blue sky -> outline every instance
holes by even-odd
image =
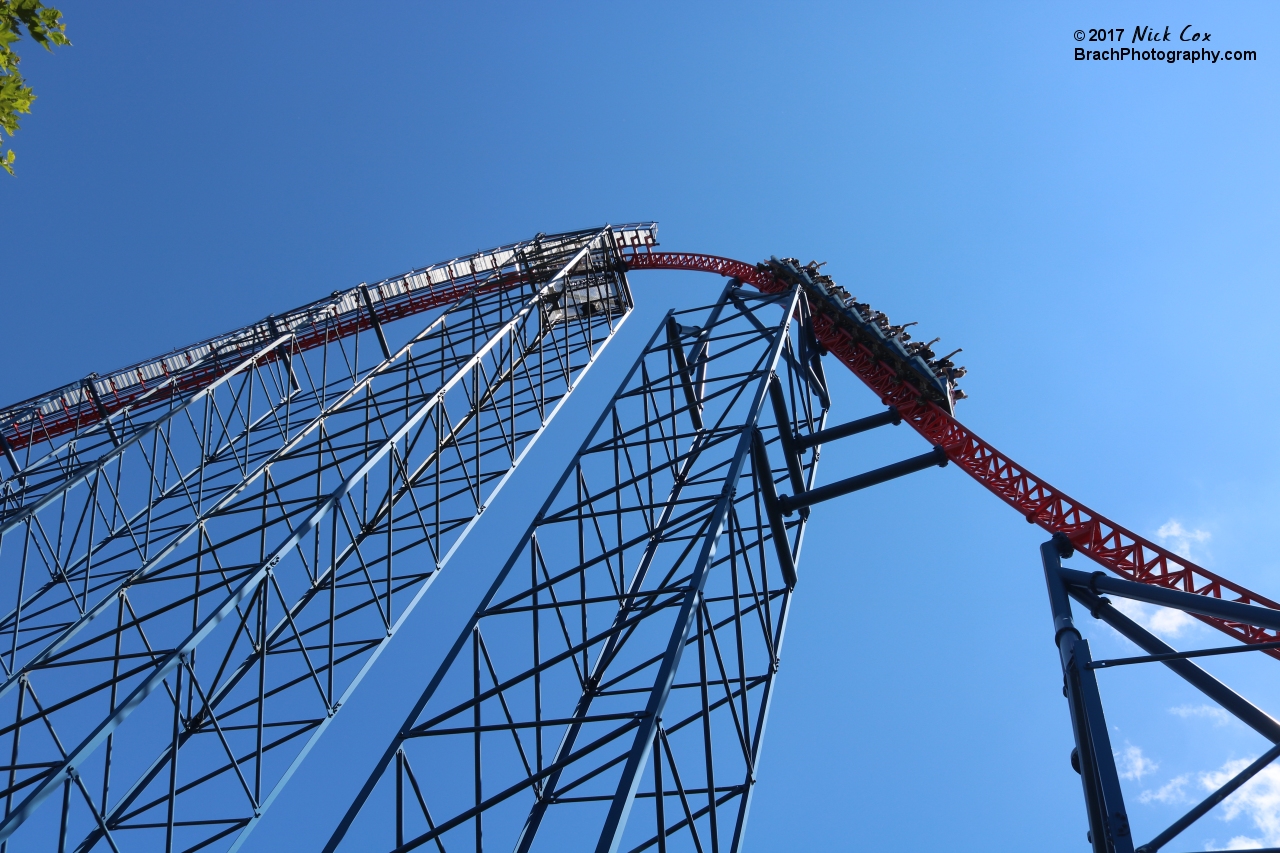
[[[952,4],[330,4],[108,5],[62,2],[74,46],[47,57],[27,47],[23,69],[40,98],[16,139],[18,178],[0,180],[6,214],[0,282],[0,398],[8,402],[202,338],[353,284],[537,233],[656,218],[664,247],[757,260],[773,254],[818,259],[853,294],[965,352],[963,422],[1070,495],[1272,598],[1280,596],[1276,366],[1280,8],[1264,3]],[[951,466],[822,506],[809,535],[749,836],[751,849],[1084,850],[1085,820],[1036,548],[1043,535]],[[1103,672],[1101,680],[1137,836],[1149,837],[1177,816],[1228,763],[1260,754],[1260,738],[1213,715],[1167,671]],[[486,535],[459,556],[477,565],[501,562],[554,474],[663,311],[711,300],[717,282],[681,273],[635,275],[638,312],[485,523]],[[1076,28],[1189,25],[1212,33],[1215,46],[1258,51],[1255,63],[1074,62]],[[1232,806],[1209,816],[1170,851],[1280,844],[1280,772]],[[822,476],[833,479],[921,451],[920,441],[902,430],[828,451]],[[1246,658],[1205,665],[1273,714],[1280,714],[1273,660]],[[852,376],[836,373],[835,420],[871,413],[879,404]],[[1216,644],[1214,634],[1162,616],[1155,625],[1180,644]],[[250,847],[265,850],[289,837],[286,817],[265,821]],[[1114,634],[1088,624],[1097,655],[1127,648]],[[306,809],[285,797],[281,815]]]

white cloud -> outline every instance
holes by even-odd
[[[1231,722],[1234,718],[1226,711],[1219,707],[1208,705],[1193,706],[1189,704],[1168,709],[1170,713],[1185,719],[1195,717],[1211,719],[1215,726],[1222,726]]]
[[[1226,849],[1233,850],[1280,845],[1280,768],[1273,765],[1265,768],[1222,803],[1222,820],[1232,821],[1242,816],[1247,817],[1261,834],[1261,838],[1241,835],[1232,838]],[[1207,793],[1216,790],[1251,763],[1252,759],[1245,758],[1225,763],[1221,770],[1200,774],[1199,782]]]
[[[1191,552],[1194,545],[1198,546],[1208,542],[1212,535],[1207,531],[1197,529],[1188,531],[1177,519],[1171,519],[1157,530],[1157,536],[1165,546],[1174,552],[1193,560]]]
[[[1165,785],[1155,790],[1145,790],[1141,792],[1139,799],[1144,804],[1155,802],[1166,804],[1189,802],[1189,799],[1183,790],[1190,777],[1185,774],[1174,778]]]
[[[1183,611],[1150,605],[1118,597],[1109,599],[1115,608],[1153,633],[1165,639],[1174,639],[1179,637],[1187,630],[1200,624],[1197,620]]]
[[[1156,763],[1144,756],[1140,748],[1127,743],[1125,748],[1117,754],[1117,765],[1121,777],[1127,779],[1140,780],[1143,776],[1155,771],[1159,767]]]
[[[1220,848],[1216,847],[1213,843],[1209,843],[1206,849],[1209,851],[1219,851],[1254,850],[1262,848],[1263,844],[1261,840],[1242,835],[1233,837],[1228,843],[1227,847]]]
[[[1168,640],[1180,638],[1188,631],[1201,625],[1196,618],[1180,610],[1141,603],[1115,596],[1110,599],[1116,609],[1156,635]],[[1156,536],[1171,551],[1191,559],[1193,547],[1198,549],[1212,538],[1210,532],[1198,529],[1189,530],[1176,519],[1171,519],[1158,528]],[[1181,568],[1175,564],[1170,568]]]

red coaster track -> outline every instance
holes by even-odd
[[[1120,526],[1053,487],[1012,460],[921,394],[919,390],[819,313],[813,321],[819,342],[878,395],[884,404],[896,407],[905,421],[931,443],[942,446],[951,461],[1025,517],[1049,532],[1065,534],[1079,551],[1112,572],[1131,580],[1280,610],[1280,604],[1201,567]],[[656,251],[644,246],[625,246],[628,270],[667,269],[713,273],[738,279],[768,293],[786,288],[766,267],[712,255]],[[215,380],[222,370],[196,371],[151,390],[144,382],[123,397],[114,396],[105,403],[113,411],[148,393],[160,397],[192,390]],[[389,320],[452,302],[461,291],[455,287],[383,304]],[[52,437],[99,420],[99,413],[87,403],[48,421],[42,420],[38,437]],[[1280,632],[1197,615],[1203,621],[1246,643],[1280,641]],[[368,325],[360,314],[327,335],[354,334]],[[525,280],[519,276],[507,276],[485,285],[485,289],[521,285]],[[38,435],[15,433],[5,437],[13,447],[23,446]],[[321,342],[305,336],[298,339],[297,347],[302,350]],[[1266,650],[1268,654],[1280,660],[1280,650]]]
[[[1112,572],[1131,580],[1280,610],[1280,604],[1201,567],[1120,526],[1053,487],[986,442],[937,405],[923,397],[919,389],[900,379],[898,373],[819,314],[815,318],[815,331],[821,343],[888,405],[896,407],[905,421],[931,443],[942,446],[951,461],[1026,518],[1049,532],[1066,534],[1077,550]],[[735,278],[766,292],[776,292],[785,286],[768,271],[747,263],[710,255],[667,252],[637,252],[626,259],[630,270],[665,269],[707,272]],[[1279,632],[1197,615],[1204,622],[1246,643],[1276,642]],[[1280,660],[1280,650],[1270,650],[1266,652]]]

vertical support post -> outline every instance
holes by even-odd
[[[688,407],[690,418],[696,430],[701,431],[703,427],[702,407],[694,386],[694,380],[681,338],[681,328],[674,318],[668,317],[666,325],[666,332],[668,343],[671,349],[683,391]]]
[[[662,732],[661,719],[658,719],[653,738],[652,749],[654,759],[655,801],[655,814],[657,833],[657,845],[659,853],[667,853],[666,840],[666,828],[662,763],[660,740]]]
[[[82,381],[82,388],[93,404],[107,431],[114,445],[119,446],[120,442],[119,437],[110,421],[110,414],[103,403],[93,382],[96,373]]]
[[[13,728],[14,728],[9,768],[7,791],[5,798],[5,817],[9,815],[12,809],[12,793],[15,783],[19,752],[21,730],[19,725],[23,718],[27,688],[25,676],[19,676],[19,690]],[[8,853],[7,838],[0,842],[0,853]]]
[[[698,644],[698,667],[702,708],[702,721],[707,794],[707,810],[709,821],[712,853],[719,853],[719,835],[714,762],[711,713],[706,655],[706,636],[704,622],[710,623],[710,617],[704,602],[700,602],[696,614],[696,625]]]
[[[177,775],[181,730],[181,696],[186,655],[180,655],[175,674],[174,707],[172,722],[170,759],[165,842],[165,853],[172,853],[174,846],[175,812],[177,789]]]
[[[285,345],[278,350],[281,354],[292,391],[296,392],[302,389],[294,370],[293,365],[292,352],[289,345]],[[272,340],[279,338],[281,334],[275,315],[269,315],[266,320]]]
[[[395,765],[395,796],[396,800],[395,811],[395,835],[397,848],[404,846],[403,778],[404,774],[404,761],[403,750],[396,752]]]
[[[0,453],[2,453],[16,476],[21,473],[21,467],[14,453],[10,444],[0,431]]]
[[[696,371],[696,388],[697,400],[702,401],[705,391],[705,383],[707,368],[707,362],[710,350],[710,338],[718,322],[724,307],[728,301],[720,299],[716,304],[708,316],[694,344],[689,361]],[[741,285],[737,279],[732,279],[727,286],[731,290]]]
[[[757,427],[753,436],[752,459],[766,514],[784,582],[789,589],[794,589],[798,578],[794,558],[787,535],[776,489],[764,439]]]
[[[1066,585],[1061,576],[1061,560],[1073,554],[1073,546],[1063,534],[1057,534],[1040,548],[1055,631],[1055,643],[1058,647],[1064,676],[1064,692],[1068,701],[1076,746],[1075,753],[1084,791],[1090,827],[1089,838],[1095,853],[1133,853],[1134,848],[1094,671],[1089,666],[1091,660],[1088,645],[1074,626]]]
[[[475,823],[475,853],[483,853],[483,814],[481,807],[483,801],[482,782],[481,707],[480,698],[481,688],[480,665],[480,637],[478,624],[472,631],[472,638],[473,697],[474,701],[473,714],[474,737],[473,746],[474,770],[474,793],[476,810]]]
[[[71,777],[69,775],[64,781],[58,845],[58,853],[66,853],[67,831],[68,818],[70,806]]]
[[[830,399],[821,359],[823,350],[818,342],[813,325],[813,320],[806,293],[806,298],[803,305],[803,317],[801,328],[802,359],[808,372],[807,379],[812,383],[814,391],[824,409],[830,409]]]
[[[386,339],[366,284],[362,283],[359,288],[363,301],[370,317],[373,328],[385,360],[389,362],[393,356]]]
[[[779,425],[779,436],[793,490],[797,495],[805,491],[805,483],[800,462],[799,451],[796,445],[795,438],[789,427],[789,409],[780,380],[775,374],[770,381],[769,393],[776,421]],[[801,514],[807,516],[807,511]]]

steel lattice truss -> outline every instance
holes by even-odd
[[[659,329],[438,671],[329,848],[356,849],[518,849],[738,849],[786,622],[803,518],[771,526],[764,499],[791,470],[782,460],[779,432],[809,434],[824,417],[809,363],[817,355],[805,339],[809,308],[798,288],[779,295],[753,295],[730,285],[713,307],[671,315]],[[813,479],[817,449],[806,456],[804,478]]]
[[[633,307],[626,270],[683,268],[731,278],[714,305],[667,315],[505,566],[468,566],[489,590],[443,659],[422,662],[431,677],[393,741],[354,770],[366,783],[344,814],[318,815],[330,849],[738,850],[742,841],[810,505],[950,461],[1055,538],[1041,549],[1095,852],[1134,851],[1093,670],[1159,661],[1276,745],[1276,721],[1191,663],[1192,658],[1257,651],[1280,658],[1280,605],[1133,534],[1034,476],[954,419],[957,369],[809,265],[786,259],[753,265],[717,256],[656,252],[654,223],[541,236],[341,292],[219,337],[0,410],[0,579],[0,850],[234,850],[240,847]],[[817,485],[818,446],[904,420],[933,446],[931,452],[833,483]],[[1177,652],[1111,608],[1101,592],[1184,610],[1241,644]],[[828,353],[866,383],[888,410],[830,428],[823,356]],[[1069,597],[1132,640],[1147,655],[1096,662],[1072,621]],[[1278,744],[1137,852],[1157,851],[1280,756]],[[1077,551],[1125,580],[1063,569],[1060,559]]]
[[[367,290],[357,335],[339,326],[353,319],[335,311],[265,342],[194,394],[160,394],[77,431],[8,480],[0,574],[7,586],[0,710],[5,809],[0,838],[58,839],[59,848],[193,849],[246,828],[285,780],[306,743],[320,733],[546,422],[631,308],[611,229],[527,243],[506,254],[508,263],[481,274],[419,330],[384,328]],[[408,338],[393,352],[387,334]]]

